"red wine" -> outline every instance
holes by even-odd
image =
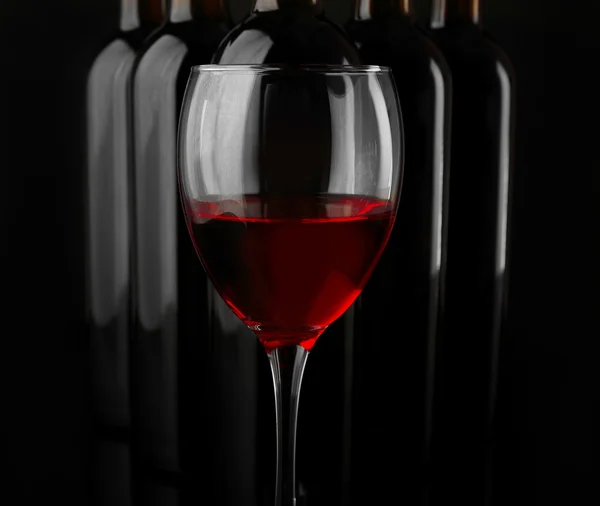
[[[131,184],[132,168],[130,163],[131,141],[130,109],[131,103],[131,80],[137,52],[163,21],[162,0],[121,0],[120,28],[96,58],[89,73],[87,85],[87,165],[86,169],[87,233],[87,299],[90,336],[92,386],[94,419],[102,426],[128,428],[130,424],[129,346],[132,327],[130,316],[132,300],[133,277],[131,263],[133,245]]]
[[[267,350],[286,345],[301,345],[310,350],[321,333],[352,304],[363,288],[383,250],[394,221],[394,214],[390,204],[386,201],[369,198],[342,196],[298,197],[262,197],[247,195],[241,199],[212,202],[192,202],[188,207],[188,220],[197,250],[218,291],[236,315],[253,330]]]
[[[402,111],[405,138],[403,187],[396,222],[388,244],[356,309],[355,336],[356,346],[355,377],[355,456],[352,469],[359,479],[353,495],[363,497],[363,502],[385,502],[391,491],[386,487],[373,488],[359,485],[379,480],[392,486],[398,472],[405,478],[405,485],[396,493],[400,502],[420,504],[427,488],[434,417],[434,394],[438,393],[437,355],[441,341],[444,301],[444,284],[446,267],[451,91],[451,78],[447,63],[439,49],[418,24],[411,0],[356,0],[354,18],[345,27],[357,46],[363,63],[389,66],[394,74]],[[396,344],[395,368],[381,369],[379,358],[380,348],[388,346],[391,335],[403,336]],[[382,448],[397,455],[395,466],[381,468],[370,465],[380,457]],[[404,417],[394,417],[395,407],[388,399],[392,391],[402,399]],[[375,411],[381,415],[375,418],[368,414]]]
[[[451,69],[453,81],[453,107],[448,239],[448,263],[446,293],[446,316],[444,329],[442,395],[439,399],[439,485],[435,489],[443,491],[443,503],[458,500],[463,504],[490,504],[492,496],[490,477],[491,445],[499,352],[507,326],[507,293],[512,169],[514,137],[515,73],[507,56],[482,28],[480,2],[476,0],[439,0],[433,4],[432,32]]]

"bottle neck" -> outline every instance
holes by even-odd
[[[227,10],[225,4],[225,0],[170,0],[169,20],[174,23],[189,21],[196,19],[205,18],[215,20],[225,20],[227,17]]]
[[[316,13],[321,13],[323,10],[322,0],[255,0],[252,12],[267,12],[290,8],[308,8],[312,10]]]
[[[356,0],[355,7],[355,19],[360,20],[367,20],[379,16],[383,16],[393,14],[401,14],[411,18],[414,16],[413,4],[413,0]]]
[[[434,0],[431,13],[431,24],[432,28],[440,28],[452,23],[459,22],[473,24],[479,26],[481,25],[481,5],[479,0]]]
[[[164,21],[167,10],[166,0],[121,0],[120,25],[121,30],[126,31],[134,30],[142,26],[157,27]]]

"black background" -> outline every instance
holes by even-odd
[[[511,284],[511,334],[501,357],[500,397],[496,425],[497,504],[599,504],[595,423],[599,404],[597,359],[600,312],[600,93],[600,32],[598,25],[600,3],[582,0],[483,0],[484,23],[514,61],[518,79],[517,155]],[[0,128],[1,282],[2,288],[0,412],[2,479],[0,498],[3,504],[33,504],[40,500],[86,505],[89,427],[84,324],[82,227],[83,223],[84,101],[86,76],[94,58],[113,33],[118,17],[118,0],[3,0],[0,5]],[[325,10],[334,21],[344,22],[352,11],[348,0],[328,0]],[[236,21],[249,9],[249,1],[233,0],[231,7]],[[424,21],[428,11],[427,2],[419,1],[416,8]]]

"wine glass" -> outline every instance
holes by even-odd
[[[391,70],[375,66],[321,65],[202,65],[191,69],[180,117],[178,159],[180,193],[190,235],[201,261],[214,286],[229,308],[251,329],[265,348],[270,362],[275,393],[277,440],[275,506],[295,506],[295,441],[300,388],[307,355],[326,328],[347,310],[363,289],[386,244],[394,222],[400,195],[403,166],[403,142],[401,112]]]

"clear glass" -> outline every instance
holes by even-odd
[[[295,465],[296,424],[302,376],[308,355],[319,336],[350,307],[365,285],[386,244],[395,219],[400,194],[403,168],[403,137],[400,107],[391,71],[375,66],[278,65],[206,65],[192,68],[180,117],[178,158],[180,193],[192,241],[214,286],[231,310],[256,334],[270,358],[276,402],[277,448],[275,506],[294,506],[296,502]]]

